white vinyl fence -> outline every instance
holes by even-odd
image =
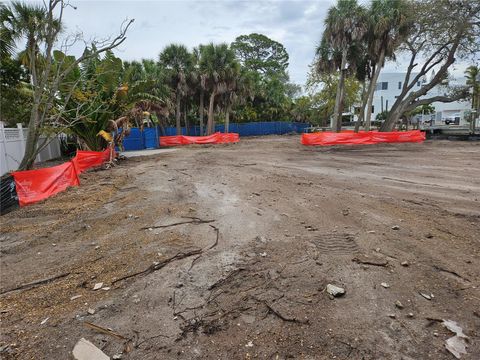
[[[27,129],[23,129],[21,124],[17,124],[17,128],[4,128],[2,123],[0,123],[0,175],[7,173],[7,172],[17,170],[20,163],[24,155],[25,147],[28,131]],[[36,162],[41,162],[61,157],[60,142],[58,138],[54,138],[47,147],[44,148],[36,158]]]

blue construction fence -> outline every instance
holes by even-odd
[[[268,135],[281,135],[291,133],[303,133],[311,124],[296,122],[286,122],[278,121],[276,122],[260,122],[238,123],[231,123],[229,127],[229,132],[238,133],[242,137]],[[123,145],[126,151],[133,150],[153,149],[159,147],[159,136],[163,135],[159,128],[144,128],[143,132],[136,128],[132,128],[130,135],[123,140]],[[200,126],[189,127],[188,135],[193,136],[200,136]],[[172,136],[176,135],[176,127],[166,127],[164,136]],[[215,125],[215,132],[225,132],[225,125]],[[182,127],[182,135],[187,135],[186,127]]]

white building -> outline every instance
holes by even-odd
[[[383,111],[391,109],[401,91],[405,77],[405,73],[381,73],[378,80],[376,89],[374,93],[372,120],[375,120],[376,116]],[[470,103],[467,101],[458,101],[450,103],[435,102],[431,104],[435,107],[436,114],[433,116],[428,115],[428,120],[432,119],[435,125],[445,124],[445,120],[450,121],[457,117],[459,124],[463,125],[467,124],[464,119],[465,111],[470,109]],[[437,86],[428,92],[427,97],[439,95],[444,95],[445,89],[440,86]],[[412,91],[418,90],[427,79],[424,78],[416,83]],[[465,78],[460,81],[450,81],[450,85],[465,85]],[[411,79],[415,77],[418,74],[412,74]]]

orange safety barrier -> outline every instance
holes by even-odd
[[[334,132],[329,132],[307,133],[302,134],[301,143],[304,145],[330,146],[335,145],[361,145],[383,143],[421,142],[423,142],[426,138],[425,133],[419,130],[415,130],[411,131],[381,132],[376,131],[364,132],[355,133],[347,131],[338,133]]]
[[[90,168],[101,166],[105,162],[109,160],[110,154],[110,149],[107,149],[102,152],[90,151],[77,151],[76,156],[71,160],[75,162],[75,164],[78,172],[81,173]]]
[[[71,186],[80,186],[79,174],[88,169],[100,166],[110,158],[110,148],[102,152],[86,151],[77,151],[76,155],[72,160],[60,165],[47,168],[23,171],[18,171],[11,173],[15,180],[16,190],[20,206],[28,205],[43,200],[64,190]]]
[[[194,144],[213,144],[230,143],[234,143],[239,141],[239,133],[222,133],[218,132],[211,135],[205,136],[186,136],[182,135],[172,136],[160,136],[160,146],[174,146]]]

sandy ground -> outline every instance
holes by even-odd
[[[428,141],[424,143],[331,148],[303,147],[296,136],[241,139],[236,145],[192,146],[153,156],[128,159],[113,169],[82,174],[82,185],[41,203],[1,216],[0,358],[9,359],[69,359],[75,343],[83,336],[111,356],[120,355],[122,359],[455,359],[445,348],[445,341],[454,335],[441,324],[442,319],[456,320],[468,337],[468,354],[461,359],[480,359],[480,142]],[[347,291],[343,297],[330,298],[325,290],[327,284],[339,285]],[[103,282],[103,289],[93,290],[94,284]]]

